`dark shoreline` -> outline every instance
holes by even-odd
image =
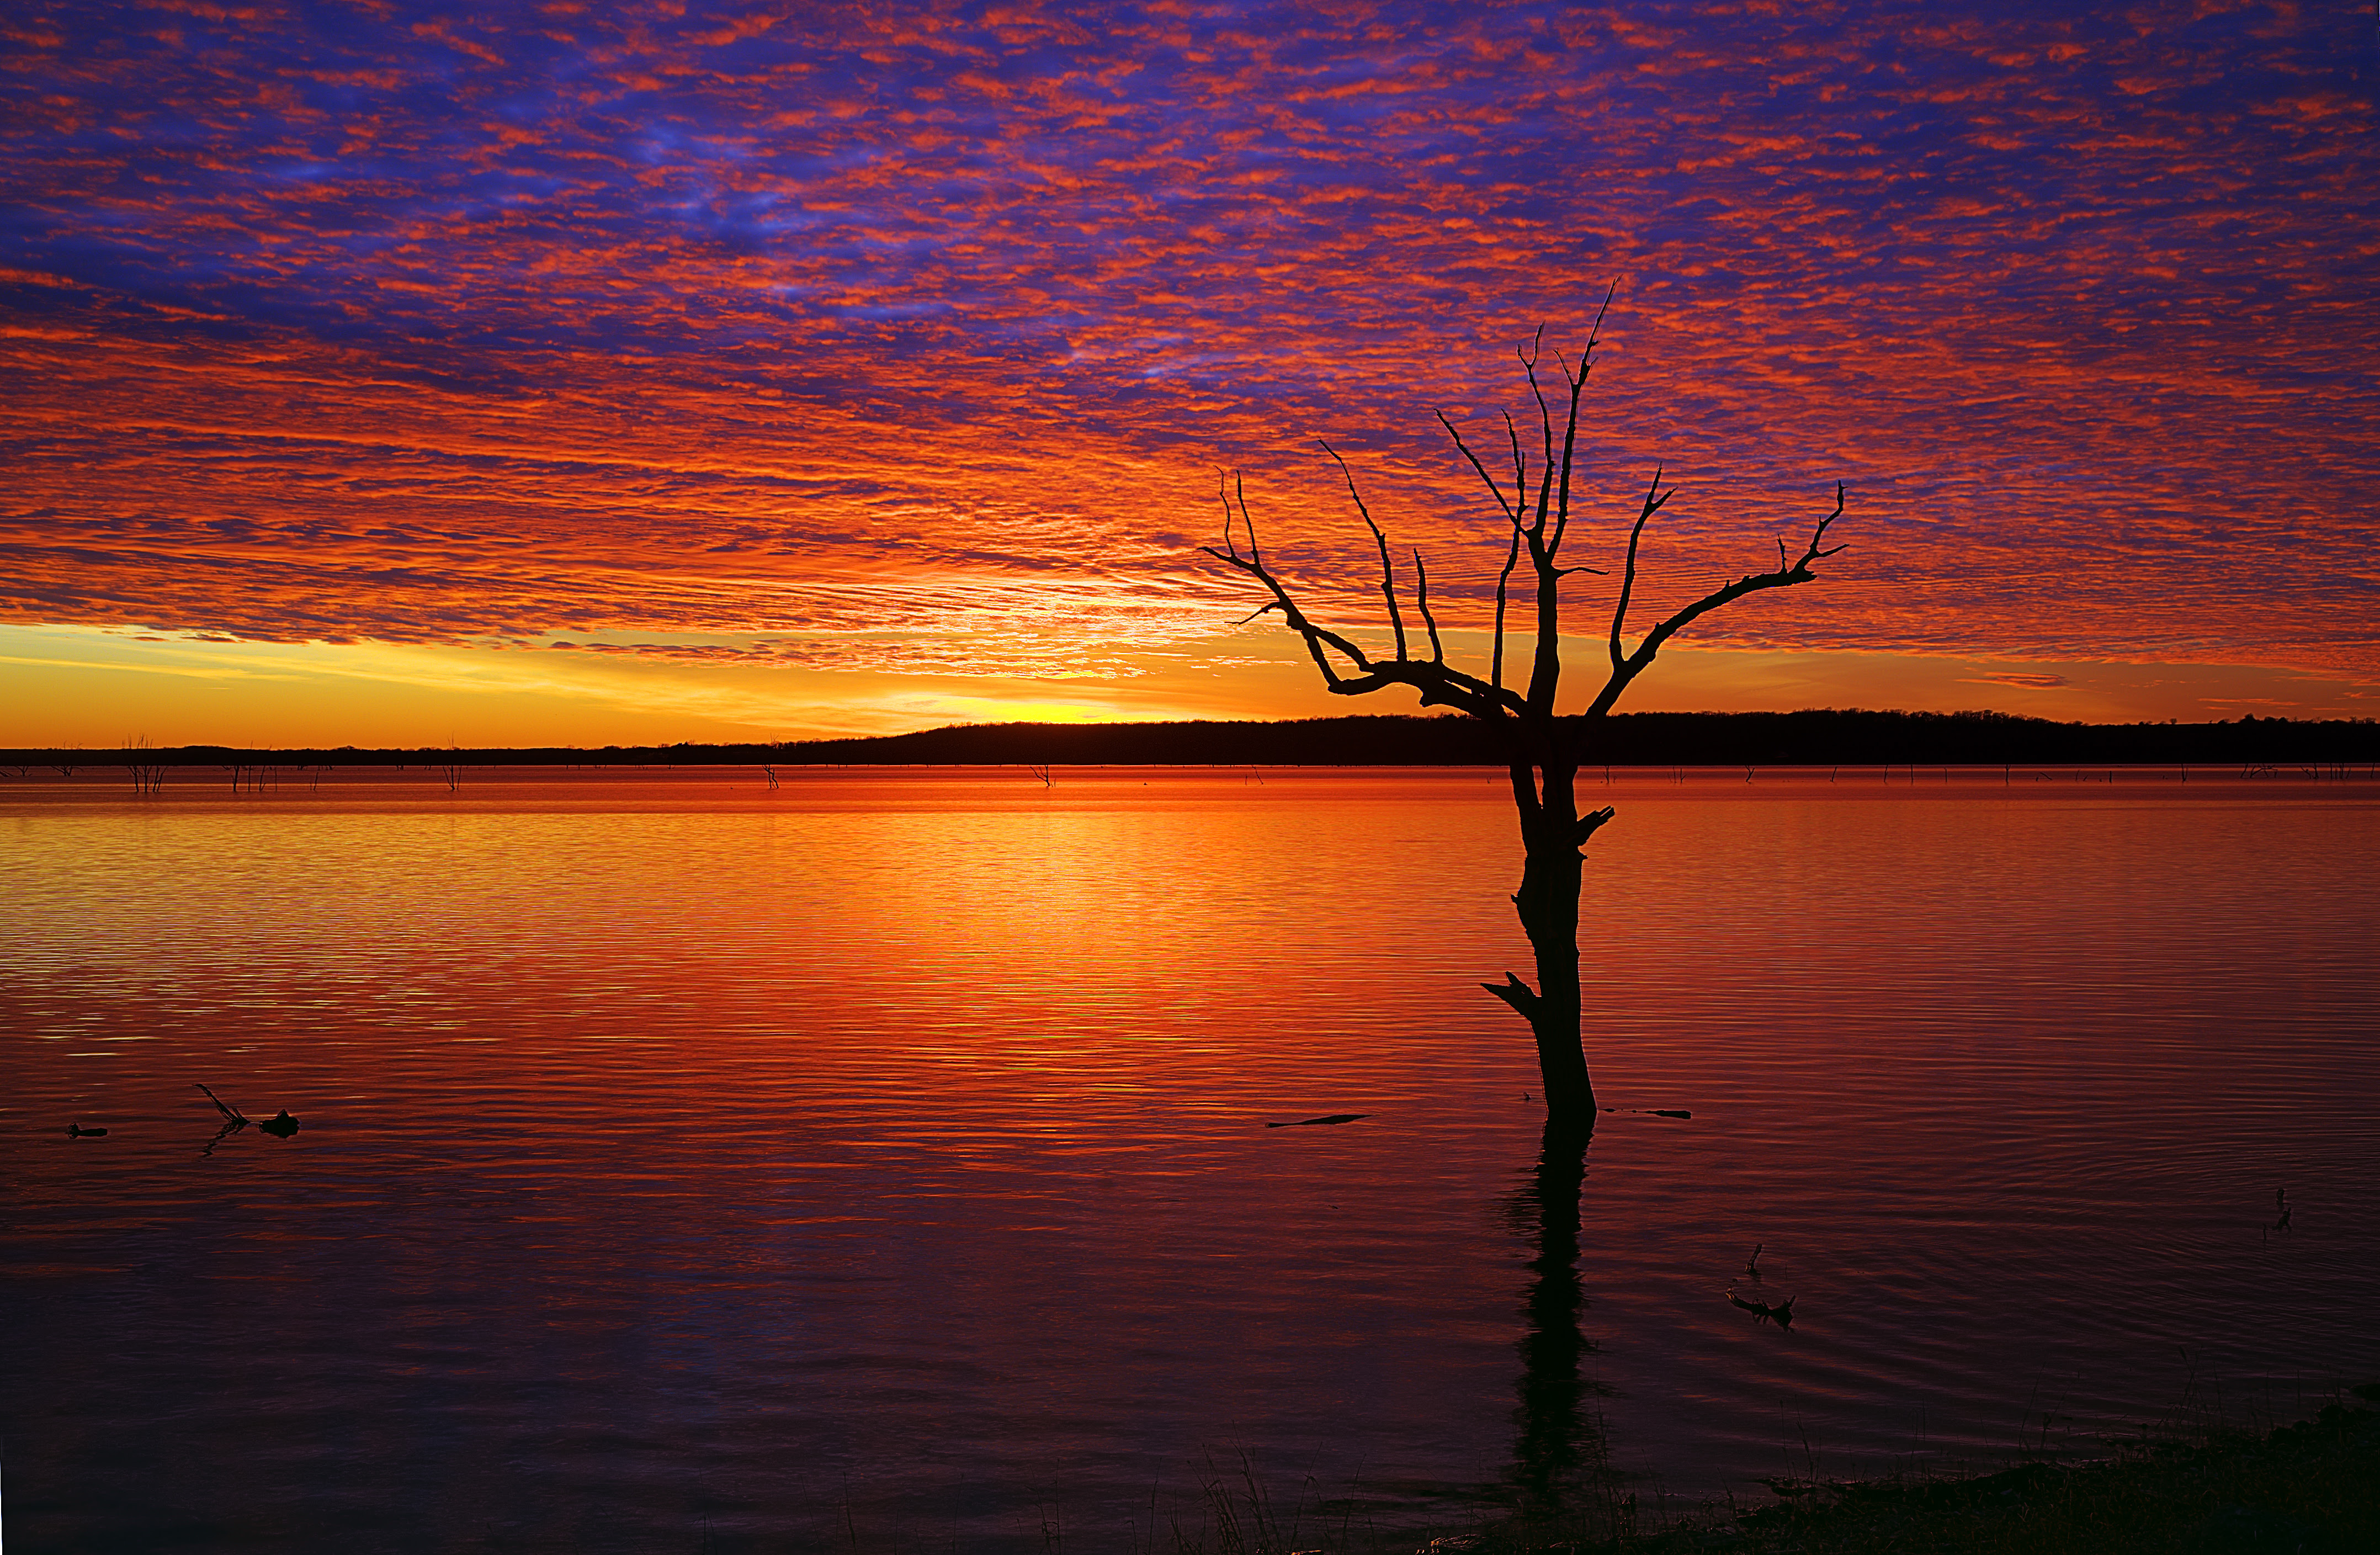
[[[1961,1552],[1964,1555],[2096,1555],[2102,1552],[2329,1555],[2380,1549],[2380,1412],[2333,1403],[2310,1418],[2265,1431],[2213,1427],[2115,1444],[2110,1456],[2076,1463],[2034,1460],[1985,1474],[1777,1485],[1783,1500],[1736,1514],[1715,1508],[1677,1518],[1666,1527],[1638,1531],[1641,1496],[1615,1481],[1588,1488],[1568,1513],[1523,1513],[1479,1530],[1424,1541],[1420,1549],[1448,1555],[1677,1555],[1715,1549],[1752,1555],[1881,1555],[1894,1551]],[[2353,1389],[2359,1398],[2380,1403],[2380,1383]]]
[[[2261,1434],[2240,1431],[2198,1440],[2152,1442],[2110,1459],[2068,1467],[2042,1461],[1965,1480],[1868,1483],[1840,1488],[1824,1505],[1771,1507],[1742,1521],[1743,1537],[1727,1547],[1748,1551],[1930,1549],[1987,1551],[2240,1550],[2343,1551],[2380,1549],[2380,1414],[2333,1403],[2314,1417]],[[1706,1540],[1639,1545],[1654,1549],[1709,1548]]]
[[[1461,716],[1386,715],[1281,721],[961,725],[874,738],[586,747],[238,747],[207,745],[137,749],[27,747],[0,751],[0,768],[124,767],[135,759],[163,767],[558,766],[1150,765],[1179,766],[1504,766],[1499,729]],[[2305,768],[2321,776],[2380,776],[2380,723],[2247,718],[2214,723],[2067,724],[1994,712],[1943,713],[1815,710],[1783,713],[1636,713],[1570,722],[1582,766],[1880,766],[2199,765],[2237,768],[2245,775]]]

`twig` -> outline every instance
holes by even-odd
[[[236,1110],[224,1102],[203,1083],[194,1083],[196,1087],[205,1093],[222,1115],[238,1124],[245,1125],[250,1121]]]

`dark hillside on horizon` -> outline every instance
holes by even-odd
[[[144,758],[168,768],[277,765],[1502,765],[1497,729],[1462,716],[1362,715],[1294,721],[954,725],[897,735],[767,743],[587,747],[250,749],[202,745],[149,750]],[[1790,713],[1619,713],[1592,725],[1567,720],[1583,765],[1780,766],[2125,764],[2359,765],[2380,763],[2380,723],[2246,718],[2216,723],[2065,724],[2001,713],[1807,710]],[[0,767],[16,770],[124,766],[124,749],[0,751]]]
[[[2248,719],[2235,723],[2104,725],[2063,723],[1991,712],[1949,713],[1811,710],[1786,713],[1630,713],[1599,721],[1564,720],[1583,763],[1621,765],[1804,765],[2239,762],[2242,764],[2380,761],[2380,723]],[[780,747],[786,762],[913,763],[1418,765],[1502,765],[1504,757],[1497,728],[1463,716],[1375,715],[1281,722],[963,725],[871,739],[808,741]]]

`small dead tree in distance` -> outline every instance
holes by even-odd
[[[1418,550],[1412,551],[1414,601],[1428,640],[1427,659],[1411,652],[1389,541],[1371,515],[1344,460],[1325,443],[1378,549],[1394,658],[1374,658],[1345,636],[1310,619],[1261,556],[1242,484],[1234,474],[1223,484],[1224,545],[1199,549],[1259,583],[1271,598],[1247,619],[1275,612],[1303,638],[1330,693],[1354,697],[1402,685],[1417,691],[1421,706],[1448,706],[1502,730],[1525,856],[1522,882],[1512,900],[1535,954],[1536,988],[1508,970],[1504,983],[1481,985],[1527,1020],[1536,1038],[1549,1125],[1582,1133],[1593,1128],[1597,1107],[1581,1039],[1583,1005],[1577,931],[1585,844],[1615,815],[1610,807],[1580,813],[1574,785],[1581,757],[1557,719],[1561,579],[1575,573],[1608,574],[1560,561],[1569,525],[1579,410],[1604,316],[1599,310],[1575,370],[1554,355],[1568,395],[1558,449],[1552,406],[1539,376],[1544,330],[1516,353],[1539,410],[1538,458],[1534,475],[1517,422],[1504,414],[1512,468],[1509,492],[1441,411],[1437,419],[1499,505],[1510,527],[1509,549],[1497,580],[1489,674],[1485,680],[1448,664],[1430,601],[1426,565]],[[1694,621],[1749,594],[1813,580],[1812,565],[1844,549],[1823,545],[1828,528],[1844,512],[1844,487],[1838,482],[1833,510],[1817,521],[1798,557],[1779,539],[1778,568],[1742,577],[1665,617],[1630,648],[1623,641],[1645,528],[1677,492],[1658,466],[1629,534],[1622,579],[1609,630],[1609,672],[1582,716],[1586,729],[1604,717],[1671,638]],[[1525,554],[1534,586],[1535,645],[1524,691],[1504,685],[1506,622],[1513,574]]]

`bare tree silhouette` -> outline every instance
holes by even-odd
[[[161,758],[145,735],[125,742],[124,763],[137,795],[145,797],[153,796],[160,792],[166,770]]]
[[[1592,1130],[1596,1103],[1581,1039],[1582,1002],[1577,932],[1585,844],[1615,813],[1608,807],[1581,813],[1574,790],[1581,752],[1555,710],[1561,672],[1560,589],[1563,577],[1601,569],[1564,565],[1560,558],[1570,522],[1579,409],[1605,312],[1599,310],[1575,370],[1554,355],[1567,394],[1557,446],[1555,408],[1539,376],[1544,330],[1515,352],[1539,410],[1538,458],[1533,473],[1518,422],[1504,415],[1512,469],[1509,492],[1441,411],[1437,419],[1508,520],[1511,539],[1495,589],[1493,645],[1486,680],[1448,664],[1420,551],[1412,551],[1414,601],[1429,642],[1427,659],[1412,653],[1389,541],[1371,515],[1344,460],[1325,443],[1378,549],[1394,657],[1376,659],[1343,634],[1313,622],[1261,555],[1241,480],[1234,473],[1223,480],[1224,545],[1200,549],[1257,582],[1271,596],[1248,620],[1275,611],[1301,637],[1330,693],[1353,697],[1400,686],[1415,689],[1422,706],[1447,706],[1500,727],[1525,855],[1522,882],[1512,899],[1535,954],[1536,987],[1508,971],[1503,984],[1482,984],[1528,1021],[1536,1042],[1549,1123],[1575,1131]],[[1844,511],[1844,488],[1837,485],[1833,510],[1816,522],[1798,557],[1779,540],[1779,566],[1719,587],[1657,623],[1631,648],[1624,642],[1627,615],[1638,584],[1640,542],[1649,520],[1677,493],[1658,467],[1629,534],[1622,579],[1609,628],[1609,676],[1572,724],[1590,731],[1681,629],[1748,594],[1813,580],[1812,564],[1844,549],[1823,545],[1828,528]],[[1525,554],[1534,586],[1535,643],[1525,690],[1505,686],[1505,637],[1512,576]]]

